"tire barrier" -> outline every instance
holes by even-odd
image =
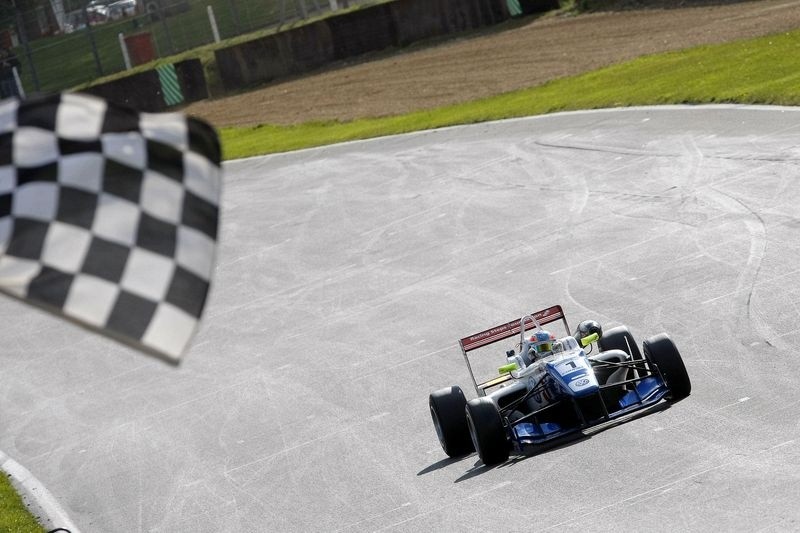
[[[190,59],[178,63],[163,65],[157,68],[87,88],[81,92],[99,96],[118,104],[127,106],[143,112],[160,112],[178,104],[189,103],[207,98],[208,91],[202,65],[199,59]]]

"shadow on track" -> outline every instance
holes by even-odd
[[[459,457],[447,457],[425,468],[416,474],[417,476],[421,476],[448,466],[455,463],[459,462],[463,460],[469,456],[461,456]]]
[[[589,439],[593,436],[609,429],[633,420],[652,414],[662,412],[670,408],[671,404],[666,402],[662,402],[648,408],[617,419],[588,428],[577,434],[565,437],[546,444],[533,447],[527,452],[517,455],[513,455],[505,462],[496,465],[486,466],[479,459],[462,475],[453,481],[459,483],[494,469],[499,468],[509,468],[524,460],[575,445]],[[421,470],[416,476],[420,476],[441,469],[470,457],[476,456],[474,452],[468,455],[452,458],[445,458]]]

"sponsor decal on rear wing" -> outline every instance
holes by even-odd
[[[470,336],[460,339],[460,344],[465,354],[468,352],[495,342],[502,340],[520,333],[522,317],[517,319]],[[562,309],[560,305],[556,305],[532,314],[541,326],[560,319],[564,321],[565,328],[569,334],[569,329]],[[525,324],[526,329],[533,327],[533,320],[527,318]]]

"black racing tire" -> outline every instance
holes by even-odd
[[[429,395],[429,404],[432,420],[440,443],[445,453],[451,457],[457,457],[471,453],[474,449],[467,424],[466,413],[466,407],[467,401],[461,388],[456,385],[438,390]]]
[[[604,332],[597,343],[601,351],[606,351],[614,349],[622,350],[632,356],[633,360],[641,360],[642,356],[633,336],[626,326],[617,326]]]
[[[601,352],[610,350],[617,349],[629,354],[632,361],[645,361],[633,336],[626,326],[617,326],[603,333],[597,344]],[[636,377],[642,378],[646,376],[647,372],[643,370],[639,371],[630,370],[628,373],[628,379],[632,379]]]
[[[671,402],[677,402],[689,396],[691,392],[691,383],[685,365],[677,348],[673,342],[666,334],[662,333],[645,340],[643,344],[644,355],[651,368],[655,367],[662,377],[670,391],[667,399]]]
[[[489,398],[483,397],[469,401],[466,406],[467,423],[472,442],[481,460],[485,465],[489,466],[501,463],[508,459],[510,451],[505,429],[499,412],[495,404]]]

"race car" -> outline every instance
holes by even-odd
[[[582,321],[572,335],[562,308],[557,305],[463,338],[459,343],[478,397],[468,401],[460,387],[452,386],[433,392],[429,398],[430,412],[438,438],[445,453],[452,458],[476,451],[484,465],[498,464],[507,460],[511,453],[523,454],[570,437],[583,435],[588,428],[620,420],[663,401],[675,403],[691,395],[691,383],[680,353],[671,339],[663,333],[644,340],[641,352],[627,327],[619,325],[604,332],[600,324],[592,320]],[[469,357],[519,334],[519,341],[505,352],[506,360],[494,378],[478,383]],[[542,327],[557,321],[562,322],[567,335],[558,338]]]

